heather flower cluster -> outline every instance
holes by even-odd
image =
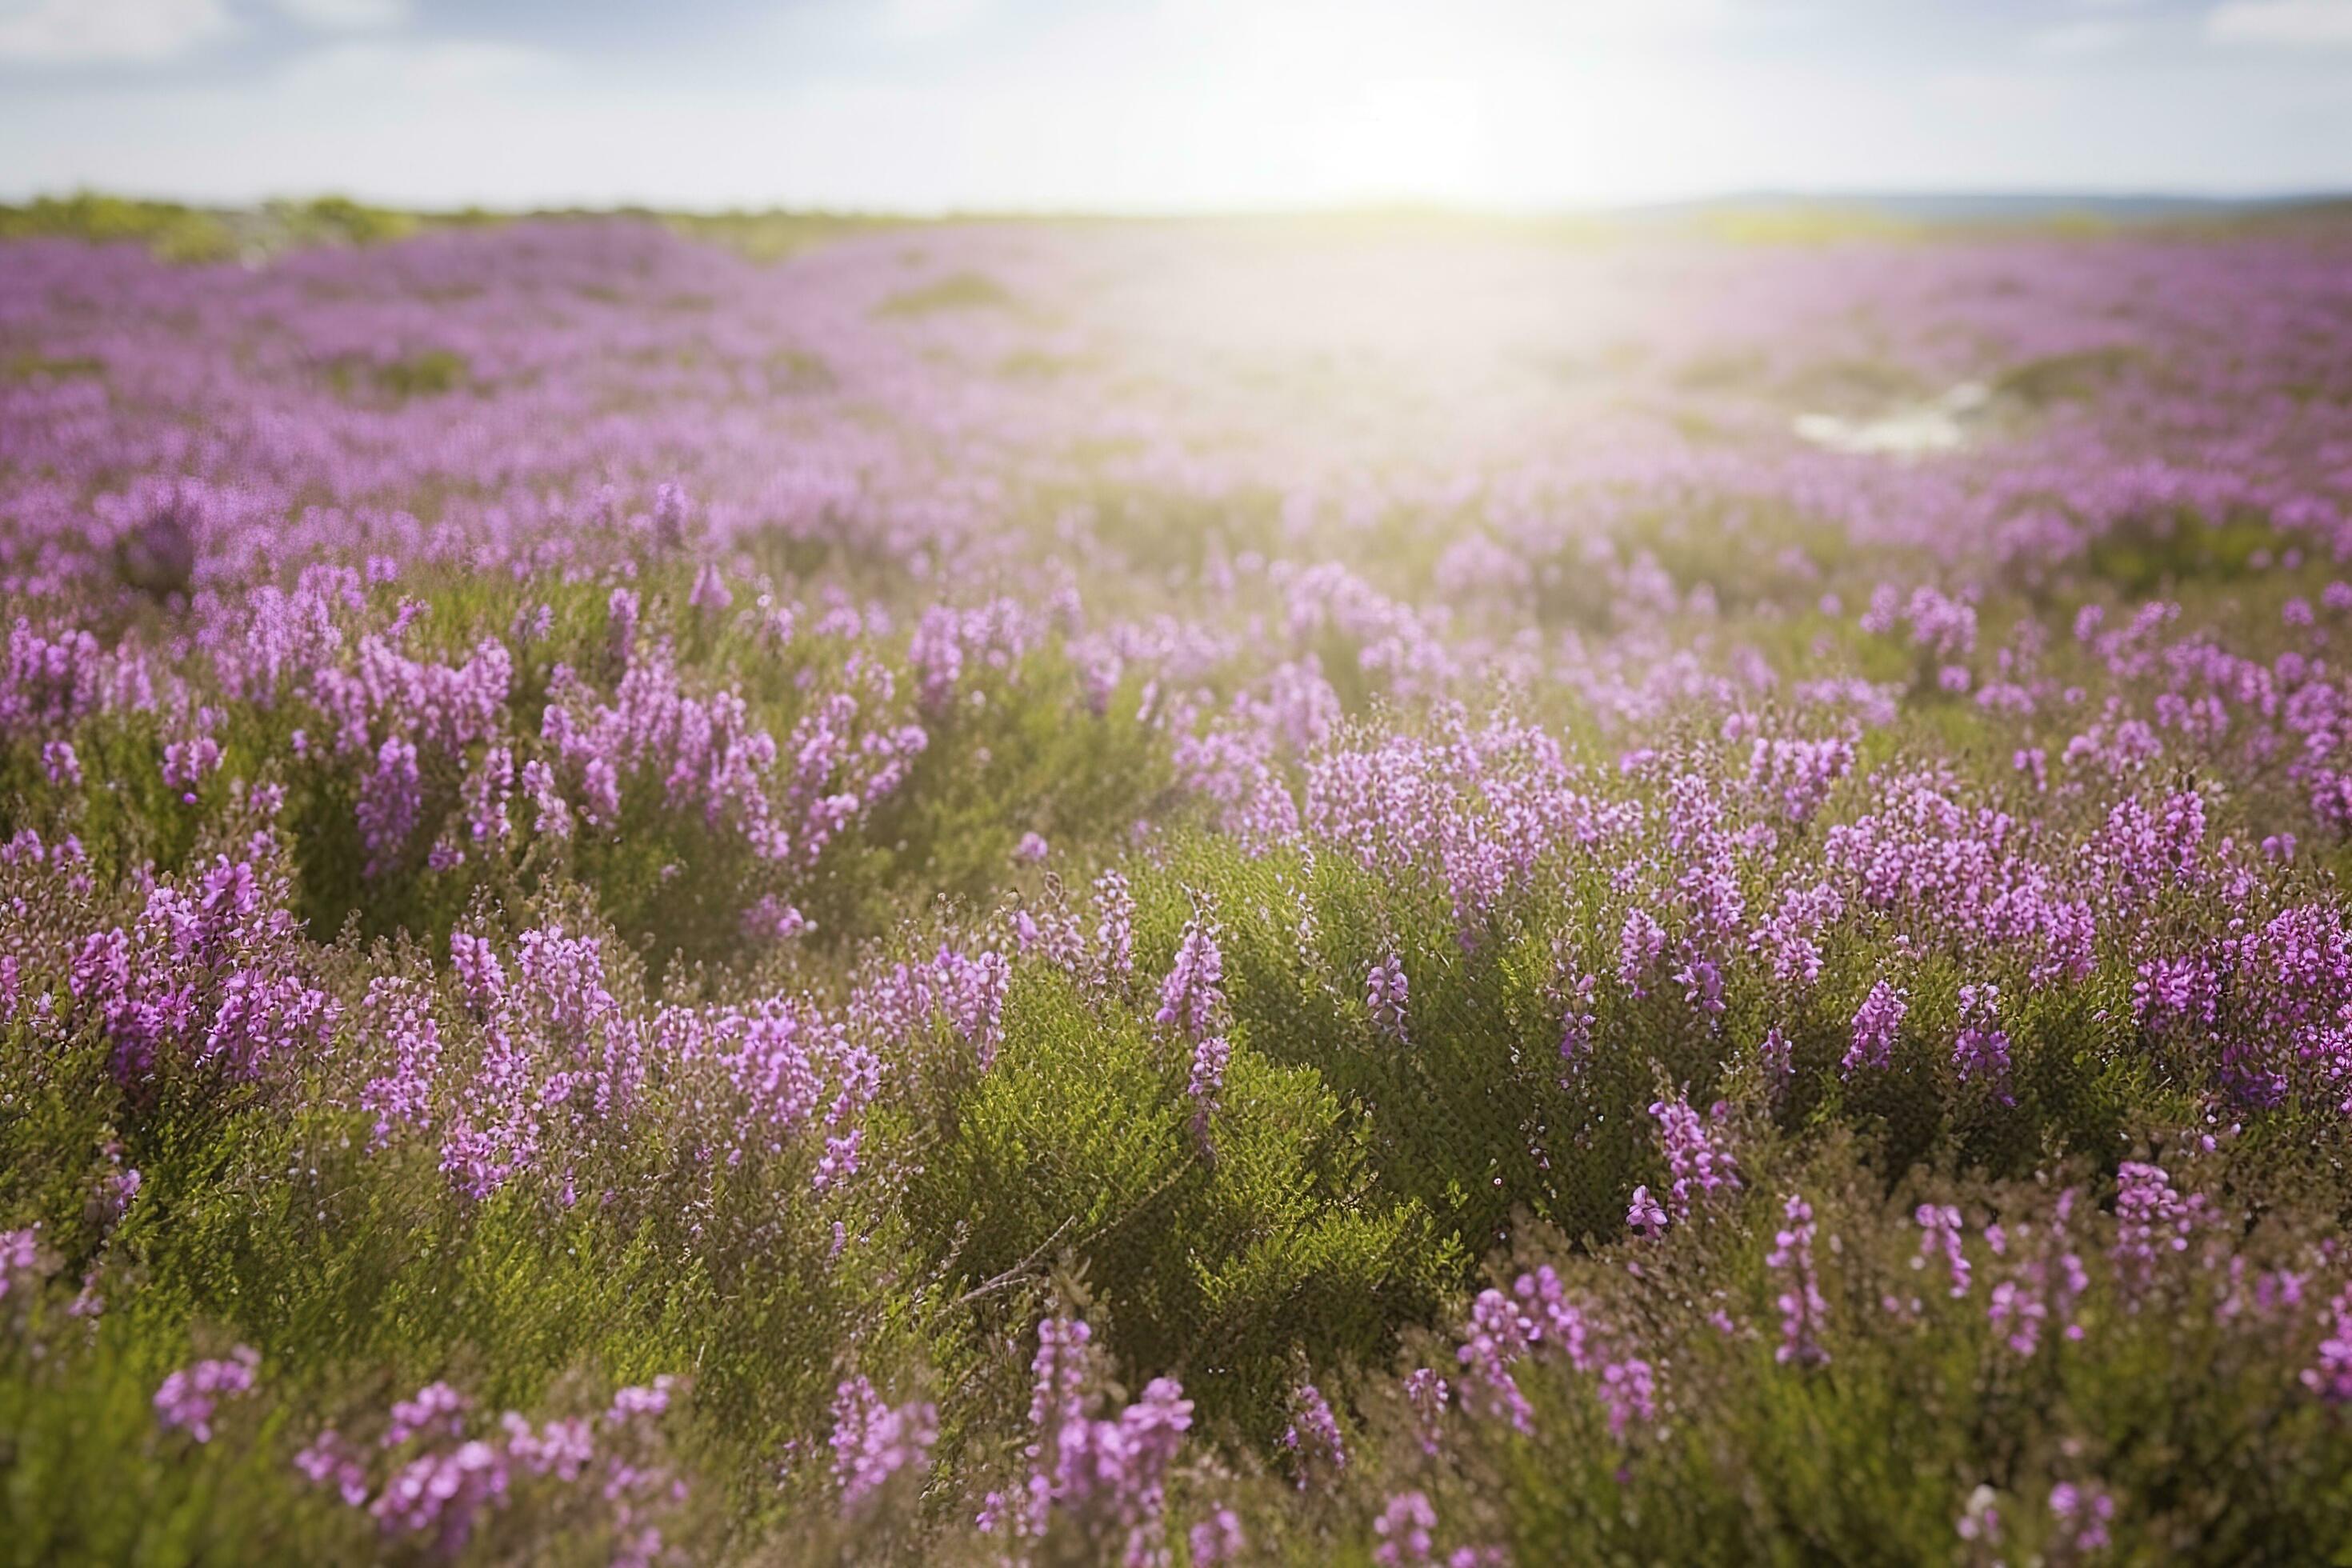
[[[201,1361],[170,1374],[157,1390],[152,1404],[163,1429],[184,1431],[195,1443],[208,1444],[214,1436],[213,1422],[222,1402],[252,1394],[260,1354],[249,1346],[238,1346],[228,1358]]]
[[[832,1436],[835,1477],[841,1489],[842,1509],[855,1512],[900,1472],[919,1474],[928,1466],[929,1452],[938,1436],[937,1407],[927,1402],[891,1405],[884,1402],[869,1382],[859,1376],[841,1384],[834,1403],[835,1426]]]
[[[1766,1262],[1781,1284],[1775,1300],[1781,1318],[1780,1341],[1774,1352],[1780,1363],[1811,1367],[1825,1363],[1832,1358],[1822,1341],[1822,1325],[1829,1305],[1822,1294],[1813,1250],[1816,1233],[1813,1209],[1801,1196],[1791,1194],[1784,1203],[1785,1227],[1777,1232]]]
[[[1155,1568],[1167,1561],[1167,1480],[1192,1421],[1192,1405],[1174,1379],[1155,1378],[1137,1401],[1108,1417],[1096,1414],[1104,1406],[1103,1372],[1087,1321],[1051,1317],[1039,1326],[1029,1418],[1033,1438],[1023,1450],[1031,1468],[1017,1489],[989,1493],[978,1520],[980,1531],[1022,1542],[1063,1538],[1089,1543],[1105,1559],[1137,1568]],[[1219,1549],[1234,1531],[1213,1517],[1206,1539]]]
[[[493,1426],[478,1421],[475,1401],[443,1382],[427,1385],[411,1398],[394,1401],[375,1441],[361,1444],[332,1426],[320,1429],[291,1460],[305,1481],[373,1521],[385,1542],[413,1547],[437,1560],[458,1559],[499,1512],[527,1491],[562,1495],[607,1521],[615,1562],[646,1566],[667,1559],[661,1519],[688,1500],[688,1484],[664,1462],[658,1423],[669,1407],[674,1381],[666,1375],[649,1385],[620,1389],[603,1415],[552,1418],[535,1424],[519,1412],[506,1411]]]

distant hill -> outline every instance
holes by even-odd
[[[1954,225],[2039,223],[2069,216],[2085,216],[2120,223],[2231,218],[2295,214],[2352,214],[2352,192],[2310,192],[2248,197],[2219,197],[2153,193],[2073,192],[1847,192],[1757,191],[1675,202],[1634,205],[1614,209],[1612,216],[1636,220],[1676,221],[1734,215],[1831,211],[1872,216],[1904,224]]]
[[[689,237],[728,246],[759,261],[773,260],[846,235],[906,225],[967,222],[1213,225],[1386,231],[1400,227],[1492,228],[1591,237],[1656,234],[1737,242],[1809,243],[1872,237],[1916,237],[1952,230],[2096,234],[2126,228],[2193,234],[2352,223],[2352,193],[2316,193],[2231,198],[2147,193],[1887,192],[1828,193],[1766,190],[1689,200],[1544,213],[1501,213],[1417,204],[1366,205],[1335,210],[1115,216],[1077,212],[971,212],[926,216],[788,208],[702,212],[641,208],[430,212],[380,208],[339,196],[273,201],[245,207],[215,207],[86,192],[0,205],[0,240],[44,236],[143,244],[165,259],[194,262],[260,259],[304,245],[371,245],[430,229],[501,222],[513,218],[565,219],[616,216],[662,223]]]

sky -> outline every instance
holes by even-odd
[[[812,206],[864,210],[1247,210],[1407,202],[1534,212],[1766,191],[2267,195],[2352,189],[2352,0],[0,0],[0,198],[88,187],[213,203],[334,193],[410,205]]]

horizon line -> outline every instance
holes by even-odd
[[[1693,195],[1517,205],[1418,196],[1365,197],[1343,200],[1159,206],[1109,203],[1097,205],[920,206],[797,205],[785,198],[760,205],[676,205],[637,197],[590,200],[557,196],[523,204],[415,203],[332,189],[229,200],[84,184],[8,194],[0,205],[23,209],[47,203],[110,200],[212,214],[255,213],[341,202],[422,217],[599,216],[647,216],[681,218],[805,217],[881,223],[1009,221],[1223,221],[1255,219],[1409,216],[1513,223],[1670,216],[1724,209],[1831,207],[1916,209],[1900,215],[1918,219],[1990,217],[2031,211],[2056,216],[2072,207],[2116,217],[2137,208],[2151,217],[2187,213],[2294,209],[2352,203],[2352,185],[2226,192],[2158,186],[1757,186]]]

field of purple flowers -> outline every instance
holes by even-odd
[[[1969,235],[1768,245],[1429,223],[875,226],[770,260],[646,220],[471,225],[216,262],[52,237],[0,243],[0,1563],[1263,1563],[2310,1562],[2352,1553],[2352,230]]]

